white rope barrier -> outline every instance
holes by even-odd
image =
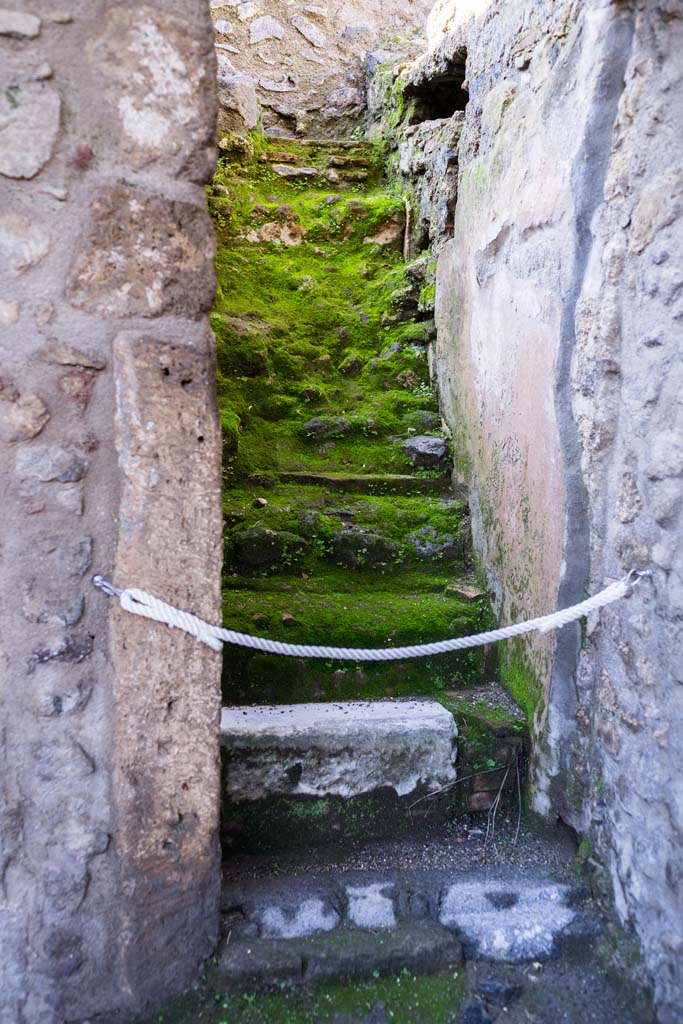
[[[93,584],[109,596],[118,597],[122,609],[130,613],[183,630],[218,652],[225,642],[264,652],[294,657],[309,657],[331,660],[386,661],[427,656],[467,649],[492,643],[535,631],[544,633],[557,629],[627,596],[643,577],[653,577],[652,569],[642,570],[632,570],[624,577],[590,598],[569,608],[527,621],[474,635],[417,645],[383,649],[341,648],[315,645],[293,644],[257,637],[212,625],[192,614],[178,609],[141,589],[135,588],[119,589],[100,576],[93,576]]]

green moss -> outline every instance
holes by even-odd
[[[235,996],[226,994],[224,981],[216,965],[209,964],[196,990],[167,1004],[156,1014],[139,1020],[138,1024],[233,1024],[315,1024],[339,1016],[364,1019],[378,1003],[384,1004],[387,1017],[394,1024],[448,1024],[468,994],[466,975],[463,969],[444,971],[430,975],[415,975],[407,968],[385,975],[377,971],[377,977],[343,983],[317,984],[304,988],[284,989],[280,994],[262,994],[252,990]]]
[[[502,682],[517,704],[524,710],[529,728],[533,729],[534,725],[542,716],[544,699],[542,684],[536,672],[531,668],[522,642],[516,638],[501,645],[500,658],[500,673]]]
[[[422,642],[475,631],[489,613],[483,606],[460,605],[441,593],[447,581],[472,578],[467,509],[437,496],[369,493],[386,488],[367,482],[368,494],[331,494],[321,487],[296,487],[279,483],[279,476],[290,473],[324,474],[361,481],[393,475],[441,476],[441,470],[415,469],[400,444],[403,438],[440,429],[436,397],[430,385],[425,346],[434,323],[420,319],[419,302],[429,305],[433,296],[433,261],[404,264],[400,248],[369,242],[379,229],[404,213],[403,200],[380,183],[384,146],[359,143],[336,152],[335,143],[314,145],[256,135],[225,150],[211,190],[217,229],[217,297],[211,321],[217,340],[218,394],[224,428],[225,530],[224,617],[229,627],[287,640],[359,647]],[[418,663],[349,668],[237,654],[226,658],[226,699],[300,700],[325,695],[373,695],[431,691],[439,674],[470,681],[484,671],[483,655],[470,653]],[[369,181],[358,183],[284,179],[274,172],[270,158],[318,167],[324,176],[336,163],[335,153],[367,170]],[[269,472],[276,482],[266,493],[249,479]],[[400,107],[401,86],[390,84]],[[255,508],[255,499],[266,497],[267,506]],[[260,537],[264,559],[256,558]]]
[[[329,844],[331,840],[341,845],[359,840],[366,841],[398,836],[411,830],[416,822],[425,818],[443,823],[453,818],[453,800],[415,802],[428,793],[420,789],[405,797],[398,797],[393,790],[387,789],[348,798],[328,797],[321,799],[298,796],[273,798],[239,804],[225,803],[224,820],[230,823],[230,845],[237,833],[241,849],[254,853],[266,853],[278,850]]]

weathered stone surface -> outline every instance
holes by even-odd
[[[75,347],[53,338],[39,353],[40,357],[46,362],[64,366],[102,370],[107,366],[106,360],[100,355],[90,350]]]
[[[248,21],[257,14],[260,13],[261,5],[253,0],[247,0],[247,2],[243,2],[238,4],[236,12],[240,21]]]
[[[561,817],[589,839],[604,865],[605,888],[614,891],[618,916],[638,936],[656,993],[659,1020],[679,1020],[683,905],[672,871],[682,825],[680,801],[673,795],[669,730],[681,735],[679,705],[662,725],[662,709],[680,689],[681,534],[679,397],[683,383],[679,362],[671,360],[682,310],[680,268],[674,264],[683,244],[681,208],[681,137],[669,99],[683,36],[683,20],[661,7],[607,8],[581,3],[566,14],[550,4],[517,6],[514,23],[496,0],[469,23],[475,5],[445,0],[433,9],[433,53],[405,75],[411,87],[436,83],[439,74],[465,66],[470,94],[457,151],[459,196],[452,212],[454,239],[441,244],[438,259],[436,368],[445,418],[466,444],[475,534],[504,621],[575,602],[636,565],[653,565],[667,582],[611,610],[580,640],[578,628],[524,642],[530,689],[542,688],[544,748],[532,772],[537,810]],[[411,142],[399,155],[406,172],[416,175],[426,150]],[[427,168],[448,157],[436,147],[426,160]],[[555,46],[556,61],[544,60],[547,45]],[[645,786],[633,784],[647,762]]]
[[[424,559],[447,559],[462,558],[465,551],[464,541],[452,534],[439,534],[434,527],[429,526],[420,528],[409,535],[408,542],[418,555]]]
[[[391,928],[396,925],[396,918],[394,910],[393,887],[384,882],[375,882],[365,885],[351,885],[346,887],[346,893],[348,900],[348,918],[357,927],[366,929]]]
[[[0,441],[8,443],[28,440],[39,434],[50,418],[47,408],[38,396],[30,393],[21,394],[11,382],[0,377]]]
[[[93,539],[89,536],[77,536],[73,540],[47,534],[38,536],[34,542],[36,555],[40,569],[39,574],[29,573],[23,585],[22,602],[22,613],[28,621],[36,623],[75,626],[83,613],[84,597],[82,581],[85,574],[92,564]]]
[[[349,431],[352,428],[350,422],[341,417],[314,417],[306,421],[302,426],[302,430],[305,436],[319,439],[332,436],[340,435]]]
[[[2,299],[0,302],[0,325],[5,326],[10,326],[18,321],[20,309],[19,304],[16,300],[8,300]]]
[[[374,45],[381,45],[383,61],[417,57],[424,43],[426,19],[432,0],[414,0],[408,5],[398,0],[351,0],[336,6],[286,4],[281,0],[249,0],[239,3],[235,0],[231,3],[218,3],[212,8],[219,53],[229,52],[235,73],[245,74],[255,81],[264,128],[273,134],[306,135],[311,138],[339,138],[362,126],[366,113],[365,90],[365,64],[367,52]],[[286,94],[287,104],[278,102],[277,93]],[[231,32],[225,35],[226,19]]]
[[[445,589],[446,596],[451,596],[460,600],[468,602],[474,602],[486,596],[486,592],[477,587],[463,584],[448,584]]]
[[[452,884],[443,895],[439,917],[440,923],[455,930],[463,942],[469,956],[475,959],[497,960],[509,962],[544,959],[552,955],[562,934],[574,920],[577,912],[567,904],[572,895],[569,887],[550,882],[545,885],[535,883],[520,887],[509,887],[491,880],[483,879]]]
[[[308,547],[304,539],[289,531],[275,531],[258,524],[249,530],[237,534],[235,538],[235,557],[238,565],[244,569],[267,568],[275,564],[286,555],[293,558],[301,555]]]
[[[150,973],[156,999],[166,998],[166,986],[178,987],[178,963],[186,964],[185,982],[215,946],[220,878],[216,812],[219,788],[217,737],[220,679],[220,656],[182,633],[150,634],[149,623],[112,610],[110,655],[114,668],[112,700],[115,708],[113,741],[114,797],[118,824],[116,842],[128,910],[136,939],[121,953],[125,973],[135,991],[150,991]],[[116,447],[122,486],[116,566],[117,578],[134,581],[181,607],[190,607],[208,621],[220,620],[221,502],[220,434],[214,388],[213,338],[207,328],[183,331],[182,340],[130,331],[117,334],[112,354],[116,386]],[[169,957],[160,964],[156,950],[169,947]],[[162,903],[164,914],[148,912]]]
[[[291,18],[291,23],[302,36],[315,47],[325,47],[327,41],[325,36],[316,25],[303,15],[296,15]]]
[[[455,750],[457,731],[452,715],[436,702],[427,700],[393,702],[383,701],[293,705],[282,707],[250,707],[224,708],[221,721],[221,742],[227,754],[230,766],[227,782],[229,798],[234,801],[250,801],[276,795],[307,794],[320,796],[335,794],[346,797],[390,786],[401,796],[411,792],[419,786],[435,789],[455,780]],[[288,775],[286,768],[296,765],[302,769]]]
[[[219,614],[216,592],[221,550],[219,440],[212,397],[211,345],[190,318],[205,317],[211,301],[212,230],[200,188],[212,168],[217,103],[212,25],[206,1],[190,0],[174,11],[116,2],[96,4],[0,1],[0,279],[0,330],[3,346],[0,395],[0,593],[5,594],[0,624],[0,889],[0,1018],[4,1024],[130,1019],[190,984],[214,944],[217,927],[218,666],[190,645],[183,650],[143,629],[133,642],[129,622],[118,631],[109,618],[115,608],[88,580],[94,570],[117,578],[116,548],[121,496],[132,498],[115,454],[114,393],[135,393],[138,367],[114,369],[107,293],[114,280],[115,307],[126,315],[126,285],[141,283],[130,307],[136,318],[160,279],[125,261],[132,250],[162,273],[175,296],[158,304],[168,315],[151,348],[170,343],[202,353],[205,376],[170,383],[158,362],[140,387],[143,395],[163,392],[157,406],[127,406],[135,421],[124,429],[154,441],[136,497],[127,504],[129,533],[121,541],[121,573],[132,581],[152,567],[151,585],[179,579],[187,589],[174,595],[179,604],[191,599],[208,618]],[[125,204],[103,210],[99,242],[111,242],[97,301],[82,313],[65,299],[70,264],[88,230],[90,201],[124,186],[124,182],[145,183],[127,194],[155,201],[136,217]],[[150,667],[133,656],[124,695],[120,652],[139,647],[149,653]],[[167,754],[169,735],[182,720],[183,757]],[[137,693],[153,709],[154,731],[135,702]],[[133,440],[130,458],[142,462],[144,445]],[[151,967],[146,950],[169,950]],[[199,540],[178,533],[191,524],[200,530]],[[188,453],[188,435],[197,451],[197,467]],[[157,514],[148,535],[143,519]]]
[[[188,33],[186,23],[146,5],[129,8],[122,5],[108,9],[101,34],[87,45],[88,60],[108,82],[108,92],[118,118],[121,154],[134,168],[144,167],[155,161],[163,161],[165,171],[185,172],[201,182],[209,175],[212,161],[211,146],[215,120],[215,55],[205,35]]]
[[[335,560],[352,568],[358,568],[363,566],[374,567],[387,564],[397,557],[399,548],[397,544],[379,535],[365,531],[359,528],[348,528],[338,532],[333,538],[332,544]]]
[[[265,938],[298,938],[332,930],[340,923],[340,915],[329,898],[312,897],[304,900],[297,893],[290,904],[280,902],[276,905],[266,903],[253,909],[248,917],[258,922],[259,934]]]
[[[224,131],[250,131],[257,126],[260,114],[255,83],[250,76],[240,74],[236,75],[226,75],[219,77],[219,100],[220,104],[219,123],[219,128]]]
[[[302,179],[312,179],[318,177],[318,171],[315,167],[297,166],[276,163],[272,165],[273,172],[284,178],[293,179],[301,178]]]
[[[417,435],[401,443],[401,447],[415,466],[428,467],[439,466],[444,460],[447,453],[447,446],[445,438],[441,436]]]
[[[34,38],[39,35],[41,26],[41,19],[35,15],[21,11],[2,8],[0,11],[0,35],[15,36],[21,38]]]
[[[253,45],[266,40],[277,39],[281,39],[284,35],[285,30],[281,23],[274,18],[269,16],[263,16],[250,23],[249,28],[249,42]]]
[[[49,251],[50,245],[50,236],[45,229],[22,214],[9,213],[0,217],[0,255],[14,273],[19,274],[41,261]]]
[[[60,97],[54,86],[44,82],[25,82],[11,90],[7,89],[0,97],[0,174],[14,178],[32,178],[45,166],[52,154],[60,126]]]
[[[201,317],[209,307],[214,292],[213,246],[207,242],[207,216],[205,211],[189,203],[167,201],[157,196],[125,186],[115,186],[100,193],[91,206],[90,222],[70,272],[67,295],[72,305],[108,316],[120,317],[133,316],[153,317],[171,311],[195,319]]]
[[[292,985],[327,981],[371,978],[379,972],[395,975],[403,969],[414,971],[451,967],[462,963],[461,945],[447,930],[433,922],[411,922],[378,934],[365,931],[333,932],[302,939],[257,941],[245,940],[229,943],[221,956],[220,967],[226,984],[237,991],[251,988],[279,990],[282,984]]]
[[[402,247],[405,231],[405,218],[397,213],[392,215],[389,221],[383,225],[371,235],[369,235],[363,239],[365,244],[370,244],[385,245],[391,247]]]
[[[71,483],[82,479],[87,471],[88,461],[83,453],[72,447],[67,448],[59,445],[35,444],[28,447],[22,447],[16,453],[16,468],[20,479],[33,479],[43,482],[54,481],[64,483]]]

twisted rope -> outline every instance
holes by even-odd
[[[212,625],[192,614],[181,610],[138,588],[119,589],[100,576],[93,576],[93,584],[109,596],[118,597],[122,610],[182,630],[219,652],[225,642],[259,651],[293,657],[310,657],[330,660],[385,661],[428,656],[472,648],[536,631],[542,633],[557,629],[627,596],[643,577],[652,577],[652,570],[632,570],[624,577],[588,599],[569,608],[513,625],[473,635],[430,643],[393,648],[371,649],[294,644],[257,637]]]

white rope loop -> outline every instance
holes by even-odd
[[[543,633],[560,628],[624,597],[631,592],[643,577],[652,577],[652,570],[632,570],[626,576],[585,601],[566,609],[520,623],[474,635],[423,644],[382,649],[342,648],[315,645],[293,644],[257,637],[212,625],[192,614],[181,610],[138,588],[119,589],[100,576],[93,577],[93,583],[107,595],[118,597],[122,609],[130,613],[183,630],[216,651],[221,651],[224,642],[259,651],[293,657],[307,657],[331,660],[386,661],[427,656],[472,648],[536,631]]]

